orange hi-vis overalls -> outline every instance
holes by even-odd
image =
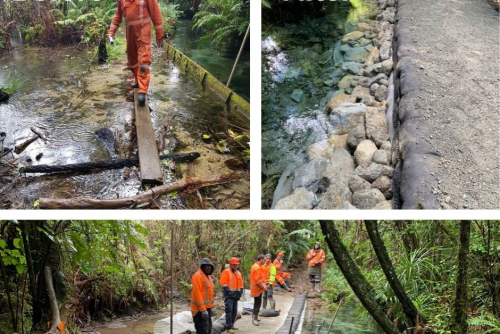
[[[267,290],[266,283],[265,285],[265,280],[262,267],[259,263],[255,263],[251,268],[250,275],[250,289],[251,297],[257,297]]]
[[[133,73],[136,81],[139,86],[139,93],[147,93],[149,85],[150,79],[151,49],[151,22],[153,22],[155,29],[156,39],[158,40],[162,38],[164,34],[162,18],[157,0],[118,0],[118,7],[109,29],[108,33],[112,36],[115,34],[123,18],[125,18],[127,45],[127,51],[129,67]]]
[[[211,277],[206,275],[200,268],[192,277],[191,311],[193,317],[199,312],[203,312],[207,310],[207,308],[212,308],[214,300],[214,293],[213,282]]]
[[[324,262],[326,257],[325,254],[324,250],[321,249],[317,252],[316,253],[313,249],[308,252],[306,259],[309,260],[309,267],[313,267],[317,265],[319,265],[315,263],[318,262],[320,267],[323,262]]]
[[[265,284],[269,284],[272,286],[274,286],[275,285],[276,269],[272,263],[268,263],[270,264],[266,264],[262,265],[262,268],[265,281]]]
[[[239,271],[234,272],[231,268],[228,268],[223,271],[220,278],[220,283],[221,287],[226,287],[231,291],[240,291],[243,287],[243,280],[241,272]]]
[[[280,285],[284,285],[286,283],[285,282],[284,278],[289,277],[290,277],[290,274],[288,273],[284,273],[283,268],[283,260],[281,260],[275,259],[273,263],[276,269],[276,280]]]

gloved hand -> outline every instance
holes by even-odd
[[[158,48],[162,48],[163,46],[163,38],[159,38],[161,39],[157,39],[156,42]]]
[[[209,314],[208,311],[203,311],[202,314],[202,319],[205,320],[209,318]]]

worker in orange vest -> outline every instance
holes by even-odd
[[[225,306],[226,328],[229,334],[235,333],[238,328],[233,326],[236,320],[238,307],[238,301],[241,297],[243,293],[243,280],[241,272],[237,269],[240,263],[238,258],[232,257],[229,262],[229,267],[222,272],[220,279],[220,284],[223,290],[223,293]]]
[[[257,260],[251,268],[250,273],[250,291],[251,295],[254,299],[254,305],[252,318],[252,322],[255,326],[259,326],[259,321],[258,317],[262,303],[262,294],[268,289],[266,284],[262,267],[265,261],[265,255],[259,253]]]
[[[285,253],[281,251],[279,251],[276,258],[273,263],[273,264],[276,268],[276,281],[284,288],[289,292],[291,291],[284,279],[286,277],[284,276],[290,277],[290,274],[283,271],[283,265]]]
[[[163,37],[164,35],[163,22],[159,6],[157,0],[118,0],[117,10],[108,31],[111,41],[120,25],[122,18],[125,18],[127,45],[128,65],[135,78],[135,82],[131,88],[138,88],[138,101],[139,105],[144,106],[150,81],[151,47],[151,22],[153,22],[155,31],[157,46],[160,47],[163,45]]]
[[[191,310],[196,331],[196,334],[211,334],[212,330],[212,309],[214,301],[214,293],[213,282],[211,276],[214,270],[214,266],[209,258],[203,258],[200,264],[200,268],[192,277]]]
[[[309,267],[308,272],[311,284],[311,291],[314,291],[316,289],[317,292],[321,292],[320,288],[322,269],[321,271],[322,265],[326,258],[324,250],[321,247],[319,242],[315,242],[313,250],[312,248],[308,253],[306,259],[309,260]]]
[[[267,308],[267,303],[269,299],[271,309],[275,310],[275,301],[273,295],[274,288],[276,276],[276,268],[272,262],[272,254],[266,254],[265,261],[264,265],[262,267],[266,285],[267,283],[267,291],[264,292],[263,297],[263,309]]]

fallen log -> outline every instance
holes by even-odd
[[[78,172],[87,171],[95,169],[120,169],[126,167],[139,166],[139,159],[118,159],[109,161],[91,162],[53,166],[47,165],[39,165],[20,168],[19,173],[45,173],[68,172]],[[188,162],[193,161],[200,157],[200,153],[194,152],[192,153],[179,154],[163,155],[159,157],[162,159],[170,159],[179,162]]]
[[[112,209],[129,208],[151,201],[159,196],[184,189],[189,187],[193,188],[197,188],[233,182],[240,178],[236,173],[231,175],[219,175],[207,177],[200,177],[186,178],[164,185],[158,186],[132,197],[127,198],[105,199],[79,198],[61,199],[39,198],[39,209]]]
[[[16,145],[14,150],[16,154],[19,154],[23,152],[28,146],[39,138],[40,138],[39,135],[35,135],[27,139],[27,140],[22,143],[18,145]]]

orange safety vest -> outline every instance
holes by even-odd
[[[309,260],[309,267],[313,267],[316,266],[316,262],[319,262],[319,267],[324,262],[326,258],[324,250],[321,249],[317,252],[313,249],[308,252],[306,259]]]
[[[118,0],[118,7],[109,29],[108,33],[111,35],[115,34],[122,20],[122,17],[125,18],[126,26],[144,25],[153,22],[157,39],[163,37],[164,33],[162,16],[156,0]]]
[[[274,287],[276,274],[276,269],[273,270],[274,265],[271,263],[268,265],[264,264],[263,266],[262,264],[262,268],[265,281],[265,284],[270,284]]]
[[[243,287],[243,280],[241,272],[237,270],[235,273],[231,268],[228,268],[223,271],[220,278],[220,283],[221,287],[226,287],[231,291],[238,291],[242,289]]]
[[[192,277],[191,310],[193,317],[199,312],[203,312],[207,310],[207,308],[212,308],[214,301],[214,295],[213,282],[211,277],[206,275],[200,268]]]
[[[256,262],[251,268],[250,275],[250,292],[252,297],[257,297],[267,290],[266,287],[265,280],[263,272],[263,270],[260,264]]]
[[[283,266],[281,261],[277,259],[275,259],[273,263],[273,264],[276,268],[276,273],[277,277],[278,275],[282,275],[283,273]]]

